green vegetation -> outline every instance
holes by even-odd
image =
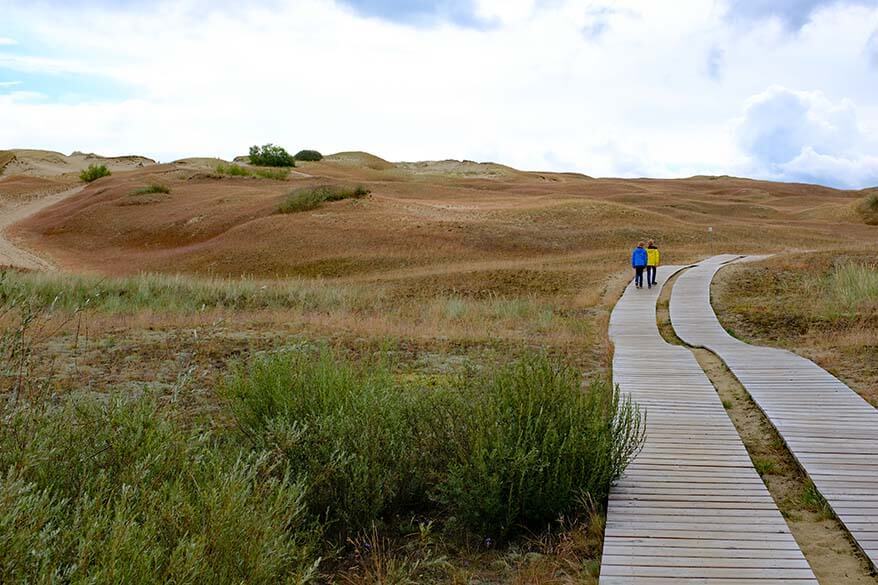
[[[537,354],[500,370],[465,378],[448,388],[419,389],[397,384],[385,366],[347,363],[326,352],[316,355],[288,353],[261,358],[236,368],[223,390],[242,432],[259,449],[274,449],[283,454],[295,472],[314,481],[305,498],[308,508],[336,533],[361,530],[405,510],[441,510],[471,531],[502,539],[521,527],[542,528],[563,514],[576,514],[590,498],[600,502],[606,495],[611,481],[619,476],[642,443],[642,419],[638,409],[605,382],[593,381],[584,392],[578,372]]]
[[[324,158],[322,154],[315,150],[309,150],[305,149],[298,152],[293,158],[297,161],[309,161],[313,162],[320,161]]]
[[[269,143],[260,147],[255,145],[249,148],[249,160],[250,164],[257,166],[288,167],[295,167],[295,160],[284,148]]]
[[[289,178],[290,171],[286,168],[266,168],[250,169],[237,164],[232,163],[230,164],[219,164],[216,168],[216,172],[221,175],[240,177],[250,177],[254,176],[272,180],[283,181]]]
[[[355,187],[325,186],[297,189],[288,194],[277,210],[281,213],[296,213],[315,209],[319,207],[325,202],[337,201],[350,198],[363,198],[371,191],[360,185]]]
[[[0,578],[3,583],[54,582],[63,574],[63,582],[122,583],[301,583],[313,576],[317,557],[313,549],[316,535],[301,501],[306,487],[274,462],[270,453],[246,450],[213,436],[206,428],[189,431],[159,410],[157,404],[147,397],[131,401],[112,399],[107,405],[93,398],[71,397],[58,407],[24,402],[4,407],[0,436]]]
[[[110,176],[112,172],[104,165],[96,165],[92,164],[80,172],[79,179],[85,182],[91,182],[103,177]]]
[[[216,166],[216,172],[221,175],[244,177],[252,176],[252,171],[244,167],[234,163],[228,164],[222,164],[222,163]]]
[[[50,582],[59,574],[71,582],[312,583],[343,554],[357,563],[352,574],[372,575],[382,583],[396,574],[403,582],[448,581],[450,567],[435,551],[435,529],[461,544],[554,526],[559,518],[601,526],[590,502],[600,501],[642,441],[640,413],[606,383],[595,381],[584,390],[575,371],[539,354],[507,366],[425,388],[398,378],[388,364],[345,359],[327,350],[297,350],[261,356],[233,367],[219,393],[225,398],[216,421],[180,417],[172,407],[147,392],[136,397],[77,394],[50,397],[52,385],[15,387],[0,407],[0,518],[0,582]],[[597,539],[584,529],[573,531],[576,549],[593,552]],[[410,545],[400,547],[379,534],[414,534]],[[3,343],[0,350],[16,352],[17,343]],[[14,372],[2,371],[0,381],[16,378]]]
[[[172,191],[168,186],[160,184],[151,184],[149,185],[138,189],[131,192],[130,195],[162,194],[168,194]]]

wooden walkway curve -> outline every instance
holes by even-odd
[[[613,365],[614,381],[647,411],[646,446],[610,492],[600,585],[817,585],[817,581],[752,463],[712,384],[688,349],[663,342],[656,324],[656,304],[661,286],[679,268],[661,267],[656,288],[639,290],[630,285],[612,313],[609,333],[615,345]]]
[[[842,382],[809,360],[782,349],[752,346],[730,336],[719,323],[710,303],[710,284],[717,271],[736,256],[718,256],[684,273],[675,284],[670,305],[672,324],[679,337],[689,344],[710,349],[723,360],[774,426],[793,455],[874,565],[878,565],[878,411]]]

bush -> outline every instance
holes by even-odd
[[[151,184],[131,192],[130,195],[160,194],[169,194],[171,190],[168,186],[159,184]]]
[[[284,148],[271,144],[267,144],[261,147],[255,145],[250,148],[249,153],[250,164],[257,166],[295,167],[295,160]]]
[[[300,150],[294,157],[295,160],[300,161],[309,161],[313,162],[320,161],[324,158],[322,154],[315,150]]]
[[[112,172],[104,165],[97,165],[91,164],[85,169],[81,171],[79,176],[81,181],[87,182],[91,182],[103,177],[110,176]]]
[[[584,390],[577,370],[554,363],[542,355],[536,355],[475,381],[468,391],[467,409],[460,414],[469,431],[456,446],[456,455],[439,490],[439,497],[453,516],[472,530],[503,539],[518,526],[544,527],[561,516],[574,512],[588,500],[601,501],[607,496],[611,482],[618,478],[642,445],[644,429],[640,412],[628,398],[622,399],[618,389],[603,381],[595,380]]]
[[[315,568],[315,540],[302,503],[303,486],[264,453],[246,452],[232,445],[222,445],[204,431],[187,431],[158,411],[154,401],[144,398],[132,402],[77,399],[63,403],[60,407],[7,406],[0,429],[0,575],[0,582],[153,583],[300,583],[310,578]]]
[[[219,164],[216,168],[216,172],[221,175],[241,177],[248,177],[255,176],[267,179],[282,181],[288,178],[290,173],[289,169],[283,168],[277,168],[273,169],[269,168],[250,169],[234,163],[229,164]]]
[[[278,211],[282,213],[293,213],[311,210],[320,207],[322,203],[352,198],[361,198],[369,194],[371,191],[360,185],[353,188],[337,186],[322,186],[311,188],[304,188],[295,190],[288,194],[285,199],[280,205]]]
[[[268,168],[262,168],[253,170],[253,174],[258,177],[272,180],[283,181],[289,178],[290,173],[289,169],[283,168],[278,168],[274,169]]]
[[[445,510],[468,529],[503,539],[519,526],[541,528],[564,514],[580,512],[586,500],[600,501],[642,444],[642,418],[636,407],[605,383],[595,382],[584,392],[578,374],[540,354],[480,377],[462,380],[459,386],[423,390],[397,385],[386,368],[348,363],[325,351],[316,356],[305,353],[288,353],[261,358],[237,368],[226,382],[223,391],[241,430],[260,448],[283,452],[293,469],[311,479],[305,500],[310,510],[340,532],[362,530],[387,517],[409,511]]]
[[[228,164],[222,164],[222,163],[216,166],[216,172],[221,175],[245,177],[252,176],[252,171],[244,167],[234,163]]]

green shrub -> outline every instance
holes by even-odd
[[[168,194],[172,191],[168,186],[160,184],[151,184],[131,192],[130,195],[160,194]]]
[[[288,179],[290,174],[289,169],[283,168],[260,168],[254,170],[253,173],[258,177],[272,180],[283,181]]]
[[[564,514],[575,514],[587,500],[601,501],[642,443],[642,419],[639,410],[606,383],[594,382],[584,392],[578,373],[539,355],[479,377],[463,379],[459,386],[428,389],[407,388],[396,383],[386,368],[346,362],[325,351],[316,356],[304,352],[273,355],[237,367],[222,389],[241,430],[260,448],[283,452],[295,471],[311,479],[306,499],[309,509],[339,531],[362,530],[387,517],[407,511],[445,510],[468,529],[503,539],[519,526],[541,528]]]
[[[332,527],[335,533],[354,533],[365,529],[389,514],[427,502],[428,486],[448,449],[442,441],[446,429],[437,422],[435,403],[442,401],[443,393],[426,393],[396,386],[386,367],[348,363],[323,350],[317,356],[310,353],[286,353],[262,358],[236,368],[225,384],[223,392],[241,429],[261,448],[281,451],[296,471],[308,477],[310,481],[306,499],[309,509]]]
[[[85,169],[81,171],[79,176],[81,181],[87,182],[91,182],[103,177],[110,176],[112,172],[104,165],[97,165],[91,164]]]
[[[245,177],[252,176],[253,172],[250,170],[244,167],[234,163],[228,164],[222,164],[222,163],[216,166],[216,172],[221,175]]]
[[[313,162],[320,161],[324,158],[322,154],[315,150],[309,150],[305,149],[298,152],[294,157],[295,160],[300,161],[309,161]]]
[[[361,185],[356,187],[328,186],[320,186],[312,188],[304,188],[295,190],[288,194],[277,210],[281,213],[293,213],[311,210],[320,207],[322,203],[352,198],[361,198],[371,193],[368,189]]]
[[[644,428],[640,411],[628,398],[622,399],[618,389],[601,380],[593,380],[585,390],[577,370],[554,363],[543,355],[536,355],[470,382],[466,411],[459,413],[470,433],[458,435],[464,441],[456,445],[456,455],[445,480],[439,487],[439,497],[453,516],[472,530],[502,538],[520,526],[543,527],[563,515],[572,513],[587,500],[602,501],[607,495],[611,482],[618,478],[642,445]]]
[[[220,443],[205,431],[188,431],[158,411],[152,399],[98,401],[81,397],[49,408],[21,403],[16,407],[7,406],[0,429],[0,562],[0,582],[141,583],[300,583],[312,578],[315,568],[315,539],[302,503],[303,487],[286,469],[279,468],[268,454],[243,451],[233,445]]]
[[[295,160],[284,148],[271,144],[267,144],[260,147],[255,145],[249,148],[249,163],[256,166],[295,167]]]

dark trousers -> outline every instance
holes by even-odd
[[[648,285],[657,285],[656,280],[657,266],[647,266],[646,272]]]
[[[643,275],[645,267],[641,266],[634,267],[635,271],[635,284],[638,288],[643,286]]]

